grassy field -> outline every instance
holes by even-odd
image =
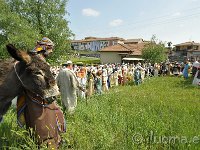
[[[167,149],[165,150],[171,149],[175,150],[179,149],[183,150],[190,149],[200,149],[200,95],[199,88],[191,86],[191,81],[186,81],[182,78],[166,77],[148,79],[144,84],[137,86],[127,86],[114,88],[108,93],[88,99],[88,103],[85,101],[79,101],[75,114],[71,116],[67,115],[67,133],[63,135],[66,143],[60,148],[64,150],[68,149],[92,150],[97,149],[104,150],[113,149],[117,150],[146,149],[158,150]],[[28,137],[26,131],[17,127],[16,122],[15,110],[11,109],[5,118],[4,123],[0,125],[0,144],[3,150],[10,146],[10,149],[36,149],[35,142]]]
[[[76,53],[83,54],[100,54],[100,52],[99,51],[85,50],[79,50],[75,51]],[[74,52],[74,51],[73,50],[73,52]]]
[[[80,64],[80,62],[81,62],[86,65],[93,64],[100,64],[100,59],[99,58],[89,57],[84,57],[82,58],[73,58],[71,59],[74,64]]]

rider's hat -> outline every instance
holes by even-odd
[[[53,46],[54,46],[54,44],[49,38],[45,37],[43,37],[41,41],[38,41],[38,44],[42,45]]]

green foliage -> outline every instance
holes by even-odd
[[[167,55],[166,53],[167,51],[165,47],[164,43],[160,42],[158,44],[156,43],[157,41],[155,36],[153,36],[150,43],[146,44],[142,51],[142,55],[143,59],[144,59],[149,62],[154,63],[159,63],[165,61],[167,59]]]
[[[50,59],[55,61],[61,55],[65,55],[70,48],[69,38],[74,35],[72,33],[68,27],[68,21],[64,18],[67,13],[65,9],[66,7],[67,0],[25,0],[27,1],[21,0],[10,0],[6,1],[4,0],[0,0],[1,4],[0,9],[1,7],[0,14],[0,38],[2,39],[0,45],[4,48],[6,43],[11,43],[15,44],[18,48],[22,48],[28,50],[33,48],[37,40],[39,40],[45,36],[49,37],[55,44],[55,49],[53,54]],[[1,48],[0,53],[3,53],[3,49]]]
[[[28,21],[19,16],[17,13],[13,12],[12,11],[8,4],[3,0],[0,0],[1,5],[0,6],[0,58],[4,58],[8,57],[7,51],[5,49],[5,44],[9,43],[13,43],[14,44],[19,48],[29,49],[34,46],[35,40],[36,39],[38,38],[37,33],[37,31],[33,30],[33,28],[29,25]]]
[[[90,64],[100,64],[100,59],[98,58],[92,58],[84,57],[86,58],[82,57],[84,58],[73,58],[71,59],[74,64],[77,64],[81,62],[84,64],[88,65],[86,64],[88,64],[92,65]]]
[[[99,51],[85,50],[74,50],[75,53],[84,54],[100,54],[100,52]]]
[[[200,121],[199,117],[200,109],[200,98],[199,88],[191,86],[191,80],[186,81],[182,78],[168,77],[160,77],[148,80],[143,84],[139,86],[121,86],[113,89],[108,93],[90,98],[87,103],[84,101],[79,101],[78,106],[74,115],[67,115],[67,133],[62,135],[66,143],[61,146],[60,150],[66,150],[67,148],[74,149],[89,150],[100,149],[104,150],[111,149],[119,150],[140,149],[156,149],[160,150],[177,149],[181,150],[190,149],[198,149],[200,146],[200,141],[194,142],[191,140],[196,136],[200,138]],[[31,139],[27,135],[24,129],[18,128],[14,120],[16,111],[10,111],[6,116],[3,124],[0,124],[0,140],[1,146],[5,149],[6,144],[11,150],[12,148],[23,149],[34,149],[35,145]],[[158,138],[162,136],[165,137],[176,136],[180,138],[187,137],[187,141],[183,140],[178,140],[174,143],[170,143],[165,140],[160,142]],[[137,143],[134,135],[140,135],[142,136]],[[154,133],[155,141],[151,141],[151,133]]]

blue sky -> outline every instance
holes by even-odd
[[[72,31],[75,35],[75,39],[82,39],[87,36],[104,37],[108,37],[115,36],[125,38],[125,39],[142,38],[145,40],[149,40],[155,34],[158,39],[164,41],[172,41],[173,45],[182,42],[191,41],[200,42],[200,0],[69,0],[67,6],[67,10],[70,14],[66,17],[69,22],[70,20],[69,26]]]

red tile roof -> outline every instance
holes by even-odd
[[[119,44],[107,47],[104,48],[99,51],[102,52],[128,52],[132,54],[133,55],[140,55],[142,54],[142,50],[145,44],[146,43],[140,43],[136,44]]]
[[[126,44],[127,44],[130,43],[128,44],[134,43],[132,44],[136,43],[143,42],[143,39],[141,38],[137,38],[139,39],[128,39],[123,42]]]

